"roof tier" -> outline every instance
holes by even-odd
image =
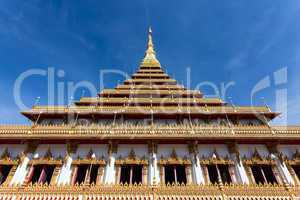
[[[152,39],[152,30],[149,28],[147,49],[138,69],[131,77],[113,89],[104,89],[98,94],[98,98],[82,98],[72,106],[34,106],[31,110],[22,112],[26,117],[32,120],[37,120],[40,118],[61,118],[71,113],[75,113],[79,116],[91,116],[94,118],[108,117],[113,118],[117,114],[121,114],[124,116],[146,118],[150,116],[175,118],[180,115],[185,116],[212,119],[210,118],[219,116],[226,118],[233,116],[255,118],[262,116],[267,120],[271,120],[280,113],[272,112],[267,106],[257,107],[229,106],[220,99],[204,98],[202,93],[198,90],[190,90],[179,84],[165,72],[156,56]]]

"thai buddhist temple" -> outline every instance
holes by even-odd
[[[146,51],[136,71],[131,77],[112,89],[104,89],[95,97],[83,97],[69,106],[35,105],[29,110],[21,111],[23,115],[32,122],[28,125],[0,125],[0,200],[295,200],[300,197],[300,127],[292,126],[276,126],[269,123],[281,113],[273,111],[267,106],[236,106],[217,98],[206,98],[202,92],[186,88],[168,75],[157,58],[153,43],[151,29],[149,29]]]

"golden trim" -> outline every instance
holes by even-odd
[[[200,162],[200,164],[204,165],[208,165],[212,164],[216,165],[220,164],[221,166],[221,164],[228,165],[233,165],[235,164],[234,161],[227,159],[201,159]]]
[[[111,197],[130,197],[141,196],[149,198],[154,196],[161,197],[171,197],[182,198],[183,196],[189,200],[194,199],[194,197],[205,197],[205,199],[212,200],[217,198],[221,200],[226,200],[221,196],[226,196],[227,198],[234,199],[238,198],[241,200],[245,200],[253,197],[258,200],[262,200],[271,197],[271,200],[278,200],[282,199],[291,200],[291,196],[299,196],[299,187],[292,187],[288,189],[286,187],[277,185],[228,185],[226,184],[221,187],[217,185],[181,185],[177,184],[171,185],[147,186],[142,184],[138,185],[82,185],[64,186],[42,185],[34,184],[36,185],[31,185],[19,187],[15,187],[5,186],[0,188],[0,195],[16,195],[19,197],[23,196],[30,197],[40,197],[62,195],[73,196],[83,195],[83,199],[97,195]]]
[[[106,165],[106,161],[103,159],[95,160],[97,159],[77,159],[72,161],[72,165],[75,165],[88,164]]]
[[[64,162],[60,159],[53,159],[49,158],[51,159],[39,158],[41,159],[34,159],[30,160],[28,164],[31,165],[62,165],[63,163]]]

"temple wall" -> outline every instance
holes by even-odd
[[[279,152],[283,153],[283,155],[288,157],[290,159],[293,157],[296,152],[296,151],[300,152],[300,145],[278,145],[278,147],[277,148]]]
[[[174,145],[170,144],[159,144],[157,148],[157,156],[159,160],[162,156],[166,158],[167,158],[172,154],[173,150],[175,150],[178,157],[182,158],[187,157],[189,157],[188,146],[184,144],[178,144]]]
[[[219,156],[223,158],[228,157],[229,157],[229,154],[227,146],[222,144],[200,144],[199,146],[198,144],[199,156],[200,160],[203,157],[210,157],[216,152],[218,155]]]
[[[45,156],[48,150],[50,150],[53,157],[54,158],[64,158],[66,156],[67,150],[66,145],[62,144],[55,144],[51,145],[45,144],[41,144],[40,146],[39,144],[34,154],[34,158],[41,158]]]
[[[133,150],[137,157],[140,158],[144,157],[148,158],[148,145],[144,144],[135,144],[137,145],[129,144],[120,144],[119,146],[118,144],[117,158],[119,158],[121,156],[123,158],[129,157],[127,156],[130,154],[131,150]]]
[[[26,147],[26,145],[10,144],[6,144],[4,145],[0,145],[0,155],[2,155],[6,148],[10,154],[12,158],[16,158],[21,152],[25,151]]]
[[[251,158],[256,149],[258,151],[259,155],[265,158],[268,156],[269,156],[269,152],[266,146],[265,145],[255,144],[239,144],[238,147],[240,154],[241,157]]]
[[[75,152],[67,154],[67,148],[65,144],[41,144],[36,148],[34,153],[29,153],[23,156],[21,161],[18,165],[10,184],[22,184],[24,181],[29,169],[28,163],[29,163],[31,159],[42,159],[49,150],[54,159],[63,159],[63,164],[59,172],[57,183],[65,185],[70,183],[72,171],[72,161],[80,158],[84,159],[92,152],[96,159],[104,158],[107,163],[105,167],[103,181],[107,184],[114,184],[116,179],[116,174],[115,161],[120,158],[127,158],[132,150],[138,159],[145,158],[148,162],[148,177],[147,182],[153,184],[154,176],[156,183],[160,183],[160,173],[159,160],[163,158],[169,158],[175,151],[177,158],[186,158],[191,160],[192,166],[191,165],[193,183],[203,184],[204,182],[203,172],[199,164],[202,158],[209,159],[215,156],[217,156],[230,159],[234,161],[235,168],[238,182],[246,184],[249,184],[249,182],[245,168],[241,159],[246,158],[250,160],[256,150],[262,158],[271,157],[276,163],[278,170],[284,181],[292,185],[295,184],[294,180],[287,165],[279,159],[279,154],[270,154],[270,153],[266,145],[260,144],[238,144],[237,146],[241,160],[233,153],[229,153],[228,145],[222,144],[198,144],[198,154],[189,153],[188,146],[187,144],[157,144],[157,152],[149,153],[148,144],[119,144],[117,147],[117,152],[112,152],[109,156],[108,151],[108,144],[79,144]],[[20,145],[14,144],[10,145],[6,144],[4,145],[0,145],[0,155],[2,155],[7,148],[12,159],[16,159],[18,155],[25,151],[27,145]],[[278,145],[277,150],[289,159],[294,159],[296,150],[300,151],[300,145]]]
[[[79,144],[76,153],[75,152],[74,157],[75,159],[79,157],[82,158],[86,158],[90,151],[92,151],[98,159],[102,157],[107,158],[108,154],[108,145],[104,144]]]

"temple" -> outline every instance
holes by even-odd
[[[84,97],[70,106],[45,106],[37,105],[21,113],[33,122],[29,125],[0,125],[0,200],[157,200],[295,200],[300,197],[300,126],[271,126],[270,122],[280,114],[271,110],[268,106],[235,106],[217,98],[207,98],[199,91],[191,90],[179,84],[166,73],[157,58],[150,28],[146,52],[137,70],[131,77],[112,89],[103,89],[96,98]]]

